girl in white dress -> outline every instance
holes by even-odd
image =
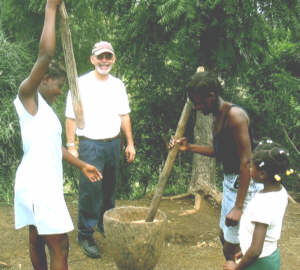
[[[47,262],[45,250],[46,244],[49,250],[51,270],[64,270],[68,269],[67,259],[68,255],[68,239],[67,232],[73,230],[73,225],[64,199],[63,186],[62,158],[81,169],[90,181],[99,181],[102,177],[101,173],[94,167],[74,157],[62,146],[61,137],[62,128],[58,118],[49,105],[53,103],[56,97],[61,94],[61,89],[65,80],[65,74],[59,71],[51,61],[54,55],[55,47],[55,24],[57,8],[62,0],[47,0],[44,25],[40,41],[38,57],[29,76],[20,84],[18,95],[14,102],[18,114],[21,130],[24,155],[16,173],[14,206],[15,210],[15,225],[17,229],[29,225],[30,257],[34,269],[47,269]]]

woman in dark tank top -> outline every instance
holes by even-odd
[[[240,166],[240,161],[239,156],[237,150],[237,146],[233,136],[232,131],[226,124],[227,119],[227,115],[231,108],[236,106],[242,109],[239,105],[233,104],[227,108],[221,128],[217,133],[213,135],[213,144],[217,161],[222,162],[223,166],[223,170],[225,174],[239,174]],[[252,149],[253,147],[253,140],[251,123],[250,122],[248,132],[249,130],[249,136]],[[246,116],[248,114],[245,112]]]
[[[260,189],[252,181],[249,189],[250,177],[249,161],[251,154],[252,137],[248,116],[244,110],[239,106],[223,100],[220,95],[222,88],[217,76],[213,73],[209,72],[199,72],[193,75],[187,86],[187,93],[196,110],[200,110],[204,115],[213,114],[215,120],[213,134],[213,146],[191,144],[184,138],[172,138],[170,142],[170,148],[179,145],[179,150],[184,151],[189,151],[211,157],[216,157],[218,161],[222,162],[224,168],[223,195],[220,223],[221,232],[220,237],[223,247],[223,252],[226,260],[233,260],[236,253],[240,250],[238,236],[239,223],[243,209],[254,193]]]

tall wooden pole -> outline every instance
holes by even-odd
[[[84,119],[82,106],[77,79],[77,71],[75,59],[73,49],[71,34],[68,21],[68,16],[64,2],[62,2],[59,8],[60,16],[60,29],[63,48],[68,80],[72,98],[72,102],[74,110],[76,120],[76,124],[77,128],[84,129]]]
[[[147,218],[146,217],[146,222],[152,222],[154,219],[162,197],[168,178],[170,174],[178,152],[178,148],[177,144],[174,148],[169,151],[164,167],[159,177],[158,183],[156,187],[155,193],[152,199],[149,212]],[[175,138],[179,138],[182,137],[185,131],[186,125],[187,123],[192,110],[191,102],[188,99],[181,114],[180,120],[179,120],[175,135]]]

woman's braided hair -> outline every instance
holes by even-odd
[[[259,142],[255,149],[253,153],[252,161],[259,170],[263,170],[267,172],[269,176],[273,178],[275,182],[281,181],[281,176],[285,174],[288,175],[293,173],[293,169],[289,169],[289,155],[288,151],[278,144],[269,139],[267,139]]]

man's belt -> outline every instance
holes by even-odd
[[[114,137],[110,138],[100,139],[91,139],[87,137],[83,136],[78,136],[79,140],[89,140],[101,142],[110,142],[121,137],[121,134],[120,133]]]

